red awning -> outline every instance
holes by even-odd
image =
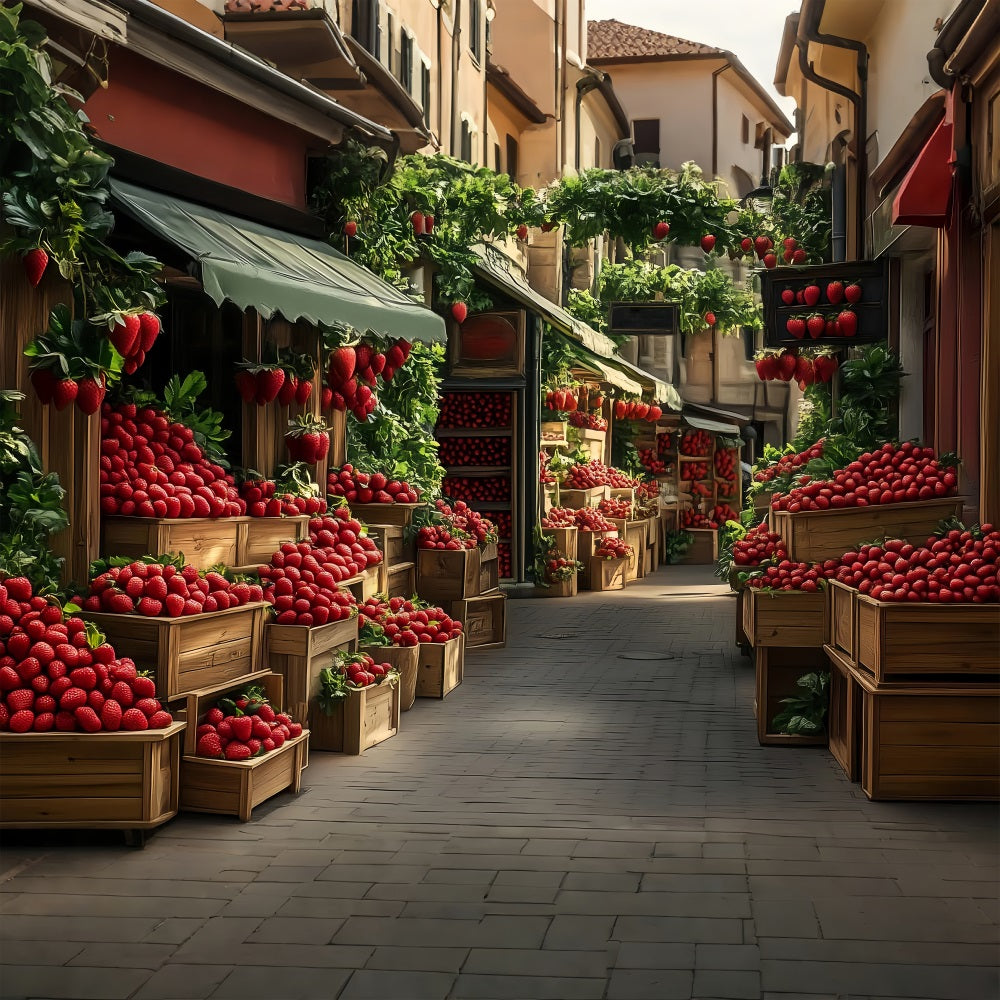
[[[952,190],[953,174],[953,123],[946,117],[939,124],[917,157],[913,165],[903,179],[892,205],[892,224],[934,227],[940,228],[946,225]]]

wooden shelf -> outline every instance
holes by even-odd
[[[436,429],[434,433],[436,438],[473,437],[512,437],[513,431],[511,427],[503,428],[485,427],[487,428],[466,428]]]
[[[498,466],[456,466],[444,465],[448,475],[456,475],[470,477],[475,477],[508,474],[510,474],[512,468],[510,465]]]
[[[512,501],[487,501],[465,500],[466,504],[476,510],[489,511],[503,511],[512,509]]]

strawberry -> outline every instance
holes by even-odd
[[[29,283],[36,288],[43,276],[49,261],[49,257],[46,251],[40,247],[27,251],[22,260]]]
[[[108,731],[119,731],[123,715],[122,706],[117,700],[111,699],[106,699],[101,709],[100,716],[101,724],[104,729]]]
[[[196,755],[214,758],[221,758],[223,754],[222,740],[215,731],[205,734],[200,737],[197,743],[196,750]]]
[[[168,617],[175,618],[181,617],[184,613],[186,600],[183,596],[175,593],[169,593],[164,601],[164,606]]]
[[[327,373],[327,383],[330,389],[335,391],[338,387],[342,386],[352,378],[356,369],[356,353],[353,347],[346,346],[337,348],[330,354]]]
[[[711,327],[715,326],[716,322],[716,317],[713,312],[709,312],[705,314],[704,320],[706,327]]]
[[[143,312],[138,317],[140,325],[139,339],[136,347],[145,354],[149,352],[158,336],[161,330],[161,325],[157,316],[150,312]]]
[[[857,332],[857,315],[853,311],[845,309],[838,314],[837,321],[841,335],[847,337],[854,337]]]
[[[839,304],[844,298],[845,291],[843,282],[838,280],[828,283],[826,287],[826,296],[829,302],[833,304]]]
[[[793,305],[795,302],[795,291],[790,288],[785,288],[781,293],[781,299],[784,304],[789,305]]]
[[[820,298],[821,294],[821,290],[818,285],[810,284],[803,291],[803,296],[805,304],[811,307],[816,305]]]
[[[74,714],[77,722],[82,730],[89,733],[98,732],[101,728],[101,720],[93,708],[86,706],[75,708]]]
[[[92,415],[99,410],[104,399],[106,391],[103,378],[99,381],[88,375],[77,383],[76,406],[84,415]]]
[[[249,716],[239,716],[231,719],[231,726],[234,739],[243,742],[251,738],[253,719]]]
[[[826,325],[826,320],[818,314],[814,314],[809,317],[806,324],[810,336],[814,339],[818,338],[824,333]]]
[[[294,374],[286,373],[284,382],[279,390],[277,398],[279,405],[284,406],[289,406],[295,401],[298,384],[298,379]]]
[[[70,378],[64,378],[56,382],[53,388],[52,403],[57,411],[61,411],[67,408],[76,398],[79,388],[77,382]]]
[[[468,316],[468,306],[463,302],[454,302],[451,307],[451,315],[458,324],[462,324]],[[391,359],[387,353],[387,366],[391,363]]]
[[[741,240],[740,246],[741,250],[745,253],[749,253],[753,248],[753,241],[750,237],[746,237]]]
[[[793,253],[792,258],[792,264],[803,264],[807,259],[807,254],[805,250],[801,248],[796,248]]]
[[[81,688],[72,686],[63,692],[59,698],[59,705],[62,710],[68,711],[72,711],[87,704],[87,692]],[[10,704],[10,700],[8,696],[8,704]]]
[[[345,222],[343,231],[345,236],[352,238],[356,236],[358,229],[357,221],[349,220]]]
[[[8,725],[11,732],[20,733],[28,732],[33,727],[35,720],[34,712],[28,709],[12,712]]]
[[[145,714],[140,710],[134,707],[128,709],[123,713],[121,721],[121,728],[127,731],[142,731],[149,728],[148,720]]]
[[[172,724],[173,720],[169,712],[161,709],[148,718],[148,728],[153,729],[166,728]]]
[[[777,256],[773,253],[769,252],[764,255],[763,262],[767,269],[773,269],[777,264]]]
[[[8,693],[6,697],[6,704],[11,713],[32,708],[34,704],[36,695],[33,690],[26,688],[19,688]],[[84,701],[87,699],[84,694]]]
[[[758,257],[761,258],[771,249],[773,245],[771,240],[765,236],[759,236],[753,240],[754,249]]]
[[[656,241],[661,241],[666,238],[670,231],[670,224],[664,221],[659,221],[652,227],[652,233]]]
[[[163,605],[161,601],[147,596],[142,598],[137,604],[135,609],[138,614],[148,617],[156,617],[160,615],[163,609]]]
[[[800,317],[791,317],[786,322],[786,328],[788,332],[797,339],[802,339],[806,331],[806,322]]]
[[[51,404],[57,380],[53,371],[47,368],[36,368],[31,371],[30,379],[40,402],[44,405]]]
[[[790,381],[794,375],[797,363],[797,359],[795,355],[789,352],[785,352],[777,358],[778,377],[784,381]]]
[[[255,400],[258,405],[267,405],[276,399],[286,378],[284,370],[279,367],[268,367],[256,373],[256,385]]]
[[[249,403],[253,402],[256,394],[257,382],[255,376],[247,370],[240,370],[235,374],[234,378],[241,397],[245,403]]]
[[[700,243],[703,252],[707,254],[711,253],[716,244],[716,237],[711,234],[706,234],[701,238]]]
[[[844,288],[844,296],[849,303],[857,303],[862,297],[863,291],[861,285],[855,282],[853,282]]]
[[[410,215],[410,220],[414,235],[419,236],[424,235],[425,231],[424,215],[421,212],[415,211]]]
[[[227,745],[225,749],[225,759],[232,761],[242,761],[247,760],[252,756],[251,751],[245,742],[235,740]]]
[[[127,614],[132,613],[135,609],[135,604],[132,597],[124,593],[113,593],[109,600],[107,609],[110,613],[121,614]]]
[[[304,405],[310,397],[313,389],[313,384],[311,380],[305,379],[299,379],[296,386],[295,397],[295,402],[300,405]]]
[[[74,687],[78,687],[88,691],[94,689],[97,685],[97,675],[93,667],[87,666],[74,668],[69,674],[70,680]]]
[[[141,324],[138,316],[131,314],[122,316],[118,323],[113,327],[108,336],[112,345],[124,359],[132,356],[140,345],[140,338]]]
[[[146,698],[144,697],[136,701],[134,706],[142,712],[147,718],[159,711],[162,707],[159,701],[154,698]]]

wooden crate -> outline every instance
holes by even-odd
[[[781,700],[798,694],[797,680],[802,676],[813,671],[827,671],[828,665],[822,648],[765,646],[755,648],[756,685],[755,696],[755,710],[758,740],[761,745],[790,746],[827,746],[827,735],[808,736],[781,734],[771,731],[771,722],[782,709]]]
[[[571,527],[542,528],[544,536],[553,538],[556,549],[569,560],[576,560],[579,556],[578,542],[579,530],[575,526]]]
[[[784,511],[772,512],[774,530],[782,536],[792,561],[816,562],[839,557],[862,543],[884,537],[903,538],[914,544],[922,544],[935,531],[940,520],[962,515],[962,499],[954,497],[913,502],[791,513]]]
[[[499,560],[497,555],[490,559],[481,558],[480,570],[479,589],[478,596],[483,596],[497,591],[499,587]]]
[[[270,624],[266,628],[267,661],[269,666],[284,678],[285,699],[290,713],[296,720],[304,720],[308,714],[308,705],[318,694],[320,686],[319,675],[323,669],[331,666],[338,652],[352,652],[357,648],[358,630],[357,617],[311,627],[306,626]]]
[[[645,518],[647,526],[647,566],[648,572],[654,572],[659,569],[661,543],[659,527],[661,522],[658,516],[651,518]]]
[[[411,523],[414,512],[418,509],[424,507],[426,503],[397,503],[387,504],[373,503],[365,504],[354,502],[351,506],[351,510],[359,520],[368,525],[392,525],[406,527]]]
[[[284,711],[287,704],[285,696],[286,688],[282,675],[269,669],[186,693],[182,705],[176,716],[189,722],[183,741],[183,754],[194,755],[197,745],[197,729],[204,715],[221,699],[250,685],[263,688],[268,701],[277,711]],[[305,722],[305,717],[289,710],[289,714],[297,721]]]
[[[855,663],[872,674],[878,683],[895,680],[925,678],[932,676],[995,678],[1000,674],[1000,604],[952,604],[881,602],[859,592],[855,598]]]
[[[81,611],[81,617],[94,622],[119,654],[132,658],[141,669],[153,669],[158,696],[163,701],[170,701],[190,691],[226,681],[262,669],[264,628],[271,606],[264,601],[233,608],[177,618],[149,618],[136,614],[115,614]]]
[[[572,439],[579,443],[579,447],[587,456],[588,460],[604,461],[606,456],[607,432],[588,428],[575,428],[571,427],[568,433]]]
[[[859,777],[861,730],[861,690],[850,671],[850,663],[842,656],[828,646],[824,646],[830,669],[830,703],[827,728],[830,751],[850,781],[857,781]]]
[[[687,565],[711,565],[718,562],[718,531],[714,529],[696,528],[681,529],[687,531],[694,537],[694,542],[684,555],[678,562]]]
[[[400,563],[413,561],[415,551],[413,542],[406,543],[404,535],[405,529],[400,525],[378,525],[372,524],[367,526],[369,535],[376,543],[384,555],[385,561],[390,568]]]
[[[181,762],[180,811],[238,816],[243,823],[249,821],[253,808],[288,788],[294,795],[300,791],[302,770],[307,766],[310,734],[307,728],[300,736],[286,741],[281,747],[262,756],[239,762],[185,755]]]
[[[338,587],[343,590],[350,590],[359,603],[363,602],[381,592],[384,588],[386,579],[383,562],[366,567],[367,568],[353,577],[340,581]]]
[[[478,548],[453,550],[418,549],[416,571],[417,590],[422,598],[439,603],[456,600],[463,600],[479,594],[481,578],[481,555]]]
[[[594,488],[584,489],[573,489],[561,488],[559,495],[559,505],[573,510],[599,506],[600,500],[610,498],[610,486],[599,486]]]
[[[464,634],[444,643],[420,643],[417,685],[417,697],[443,698],[463,682],[465,639]]]
[[[562,598],[573,597],[577,595],[579,583],[578,578],[579,574],[574,573],[569,579],[563,580],[551,583],[546,587],[536,585],[534,589],[534,597],[548,598]]]
[[[359,646],[359,652],[367,653],[378,663],[388,662],[399,670],[400,708],[404,713],[412,708],[416,695],[416,686],[419,669],[420,646],[403,647],[399,646]]]
[[[628,559],[626,570],[626,583],[632,582],[645,576],[647,567],[646,556],[648,523],[644,520],[628,521],[623,519],[609,518],[610,522],[615,525],[618,532],[618,537],[624,540],[626,544],[632,547],[633,553]]]
[[[618,488],[610,487],[610,497],[626,501],[632,505],[635,501],[635,488]]]
[[[855,627],[857,590],[837,581],[831,580],[827,582],[825,596],[826,604],[824,617],[825,631],[824,637],[825,643],[843,655],[847,662],[855,663]]]
[[[132,732],[64,733],[0,733],[0,828],[108,828],[140,831],[157,827],[177,814],[181,743],[186,723],[180,719],[163,729]]]
[[[589,572],[588,577],[589,589],[595,591],[608,591],[623,590],[625,586],[628,560],[623,558],[606,559],[591,555],[589,563]]]
[[[818,648],[823,645],[825,634],[825,611],[826,597],[822,592],[806,593],[799,591],[764,591],[747,586],[742,604],[744,614],[743,631],[751,646],[812,647]]]
[[[590,557],[594,555],[602,540],[613,532],[607,531],[590,531],[577,529],[576,542],[576,559],[586,564]]]
[[[241,551],[245,551],[248,524],[252,519],[248,517],[206,518],[147,518],[106,515],[101,518],[101,553],[108,556],[125,556],[136,559],[148,554],[182,553],[186,562],[202,569],[218,564],[229,566],[245,565],[249,560],[240,560]],[[261,562],[268,562],[273,548]]]
[[[754,644],[746,633],[744,625],[747,614],[747,606],[750,599],[750,588],[745,587],[737,592],[736,611],[735,643],[746,656]]]
[[[400,717],[400,684],[397,678],[356,690],[351,690],[346,698],[339,699],[332,713],[328,715],[314,699],[310,704],[309,723],[312,749],[327,752],[339,752],[350,755],[359,755],[367,749],[396,735],[399,729]]]
[[[388,568],[385,587],[388,597],[401,597],[408,599],[416,593],[416,567],[414,562],[405,562],[393,565]]]
[[[478,648],[495,648],[504,647],[506,643],[506,595],[499,593],[493,593],[451,603],[447,610],[450,615],[463,623],[467,649]]]
[[[952,683],[905,682],[879,686],[865,671],[852,667],[849,671],[860,689],[862,698],[861,717],[860,778],[863,792],[872,800],[995,800],[1000,799],[1000,685],[974,682]]]
[[[286,541],[298,542],[308,538],[310,515],[302,515],[279,517],[249,517],[238,542],[235,566],[252,567],[269,563],[272,556]]]

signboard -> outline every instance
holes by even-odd
[[[856,261],[810,266],[774,268],[761,273],[761,293],[764,311],[765,346],[774,348],[835,346],[841,347],[878,342],[887,338],[889,314],[887,260]]]
[[[679,309],[676,303],[653,301],[655,302],[615,302],[610,304],[608,334],[654,336],[665,336],[679,333]]]

